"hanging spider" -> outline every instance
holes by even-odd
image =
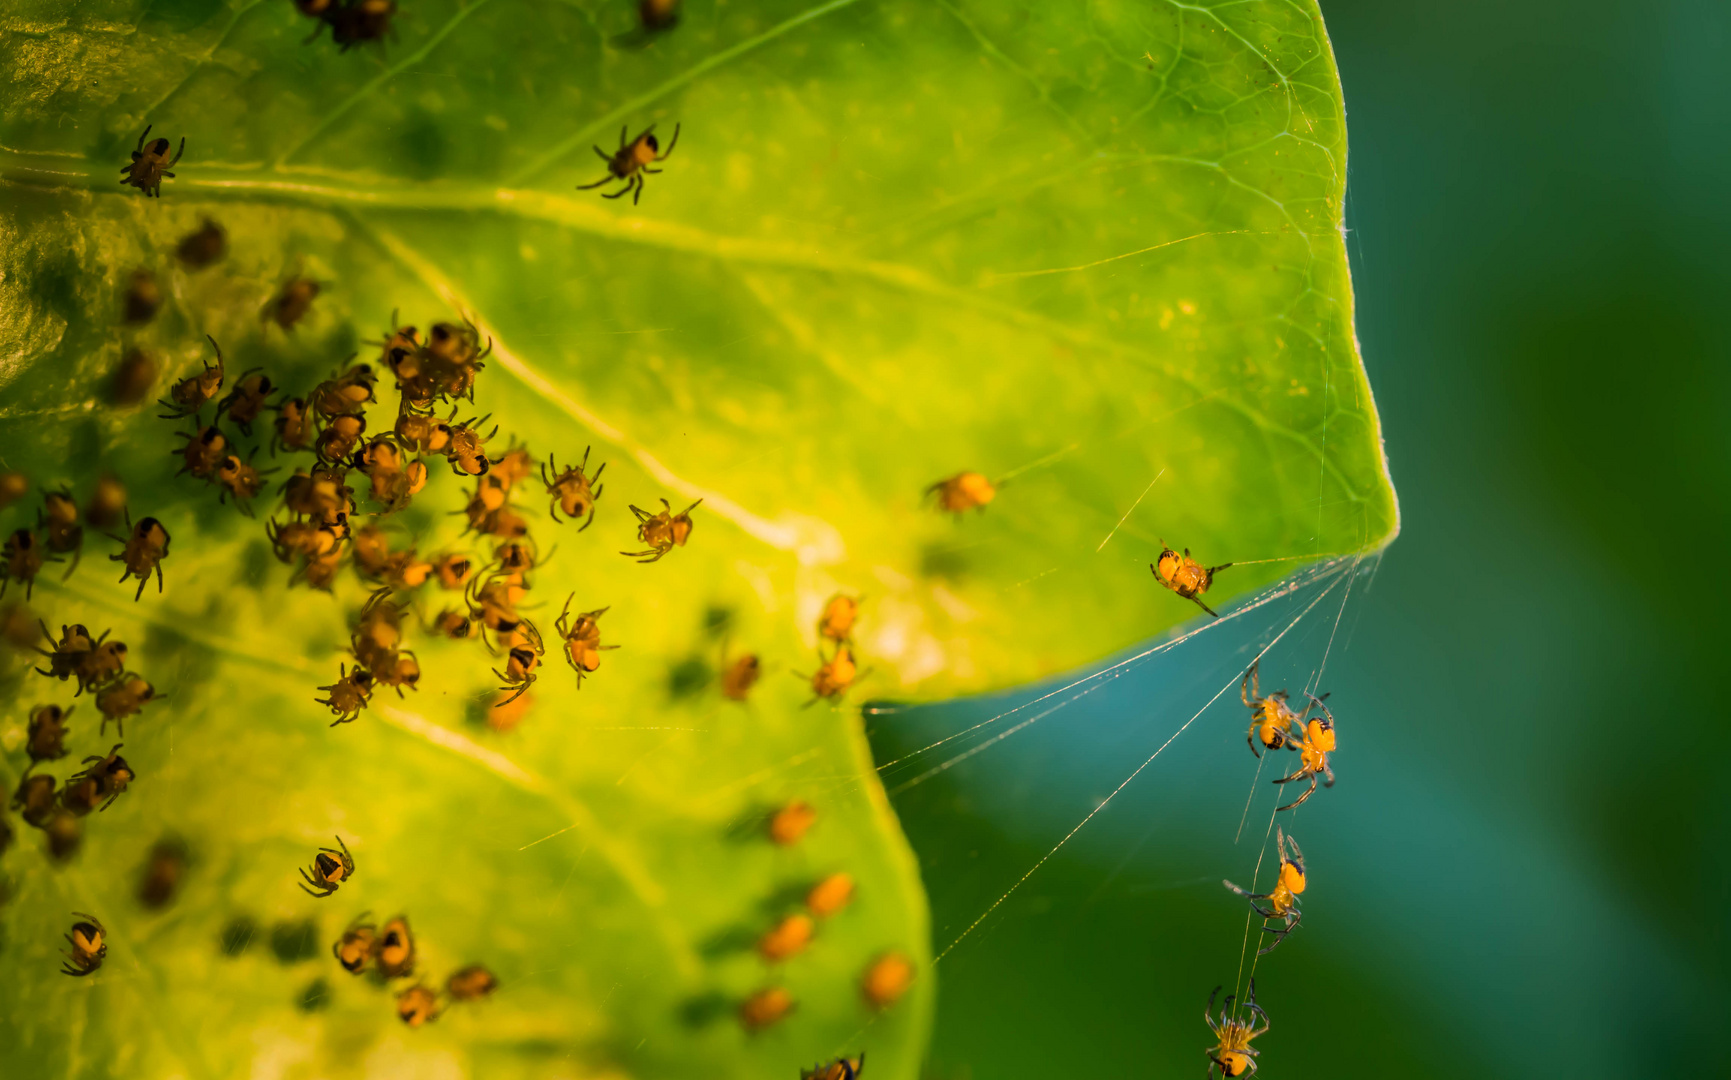
[[[467,640],[476,636],[478,624],[460,611],[448,608],[441,611],[433,621],[429,629],[450,640]]]
[[[374,957],[382,974],[387,978],[396,979],[413,973],[416,957],[414,940],[405,915],[399,915],[387,922],[380,931]]]
[[[133,271],[129,278],[129,286],[124,298],[123,305],[125,322],[136,324],[148,323],[154,316],[162,303],[162,295],[155,277],[147,270],[141,268]]]
[[[351,922],[337,942],[333,943],[332,952],[343,968],[352,974],[360,974],[365,971],[372,961],[377,942],[376,926],[365,921],[367,913],[363,912]]]
[[[1212,584],[1214,574],[1233,565],[1229,563],[1205,568],[1191,557],[1189,549],[1184,549],[1182,555],[1167,546],[1162,541],[1163,549],[1155,563],[1151,564],[1151,570],[1160,584],[1182,597],[1193,601],[1213,618],[1220,617],[1200,597]]]
[[[285,283],[277,295],[267,302],[261,314],[261,319],[273,320],[283,331],[293,331],[297,323],[309,312],[314,300],[320,294],[321,286],[317,281],[295,276]]]
[[[452,429],[448,420],[443,420],[431,413],[414,410],[405,406],[400,409],[394,432],[398,443],[407,450],[420,454],[435,454],[443,456],[449,447],[452,434]]]
[[[487,474],[491,467],[491,463],[483,447],[498,433],[497,425],[485,436],[479,434],[479,427],[490,417],[481,417],[464,421],[451,427],[449,444],[446,454],[454,473],[462,476],[477,477]],[[508,489],[508,482],[501,480],[501,485]]]
[[[1301,731],[1295,723],[1288,737],[1289,744],[1300,753],[1300,767],[1290,775],[1272,782],[1278,784],[1308,780],[1310,785],[1296,800],[1276,809],[1285,810],[1297,807],[1306,801],[1317,789],[1319,775],[1324,776],[1323,786],[1332,787],[1336,781],[1330,765],[1329,756],[1336,748],[1336,739],[1334,718],[1323,700],[1308,694],[1312,708],[1320,710],[1323,715],[1309,719]]]
[[[327,706],[337,718],[330,726],[354,721],[369,704],[374,685],[374,678],[368,670],[359,666],[351,671],[344,665],[339,665],[340,679],[332,685],[317,687],[328,694],[325,699],[314,699],[316,703]]]
[[[801,707],[807,708],[821,699],[835,699],[845,694],[859,676],[856,664],[848,647],[844,645],[838,647],[834,656],[824,663],[810,676],[798,675],[809,682],[815,696]]]
[[[204,218],[199,229],[183,237],[177,246],[176,255],[190,270],[204,269],[222,258],[226,252],[226,233],[220,225],[209,218]]]
[[[497,702],[495,707],[502,707],[522,696],[537,679],[535,672],[544,651],[543,643],[537,629],[525,618],[516,630],[512,631],[508,638],[510,645],[504,670],[494,669],[494,673],[504,682],[501,690],[516,690],[512,695]]]
[[[701,498],[676,515],[672,514],[670,503],[663,497],[663,511],[653,515],[631,504],[629,508],[639,520],[638,539],[649,547],[645,551],[620,553],[643,563],[651,563],[660,560],[676,546],[684,547],[693,528],[689,513],[703,502]]]
[[[212,479],[219,464],[228,454],[229,445],[227,437],[213,424],[205,427],[195,427],[192,431],[176,433],[178,437],[185,439],[185,443],[171,452],[182,460],[182,466],[175,475],[189,475],[208,482]]]
[[[643,32],[650,33],[667,30],[676,25],[679,15],[679,0],[639,0],[638,9]]]
[[[149,683],[134,673],[122,673],[112,684],[99,691],[96,696],[96,706],[104,717],[101,730],[104,735],[107,723],[114,722],[122,738],[124,738],[123,719],[140,713],[145,705],[160,697]]]
[[[391,588],[385,587],[374,591],[359,613],[357,620],[357,629],[353,637],[357,655],[367,649],[394,649],[401,643],[402,635],[403,608],[391,599]],[[364,641],[369,644],[363,648],[360,641]]]
[[[1218,1023],[1211,1014],[1219,986],[1212,992],[1204,1014],[1205,1021],[1218,1038],[1217,1046],[1206,1051],[1206,1055],[1220,1071],[1222,1077],[1230,1078],[1243,1076],[1256,1072],[1258,1051],[1250,1046],[1251,1041],[1265,1033],[1270,1027],[1267,1015],[1255,1002],[1255,983],[1252,977],[1243,1006],[1254,1019],[1240,1020],[1230,1015],[1235,995],[1228,995],[1223,1003]]]
[[[366,431],[366,417],[359,413],[338,415],[330,420],[318,433],[314,440],[313,449],[321,461],[333,465],[349,460]]]
[[[87,628],[81,624],[63,625],[61,638],[57,642],[45,622],[37,622],[51,648],[45,649],[38,646],[34,650],[48,658],[48,668],[35,668],[38,673],[64,681],[76,674],[83,660],[110,631],[105,631],[101,638],[92,639]]]
[[[32,763],[55,760],[65,757],[67,752],[63,742],[70,730],[66,723],[75,706],[64,709],[54,704],[44,704],[32,710],[29,716],[25,747]]]
[[[492,462],[492,474],[497,476],[508,490],[534,474],[536,464],[526,447],[513,446]]]
[[[90,524],[100,529],[108,528],[120,522],[127,503],[126,489],[118,478],[110,474],[99,478],[93,490],[85,511],[85,515]]]
[[[1241,700],[1251,711],[1251,719],[1246,741],[1255,755],[1260,757],[1261,753],[1258,744],[1270,750],[1276,750],[1286,746],[1290,727],[1300,725],[1300,717],[1287,706],[1289,695],[1285,689],[1277,690],[1265,697],[1261,695],[1259,687],[1259,658],[1246,672],[1241,682]]]
[[[397,650],[382,658],[382,662],[372,669],[377,683],[395,689],[401,699],[404,689],[417,689],[421,671],[415,654],[408,650]]]
[[[61,969],[62,973],[75,977],[89,976],[99,969],[107,953],[106,930],[96,917],[87,913],[73,912],[78,921],[73,924],[66,938],[71,946],[71,952],[62,954],[67,957]]]
[[[147,126],[131,156],[131,163],[120,170],[123,175],[122,185],[138,187],[148,197],[159,197],[162,179],[173,178],[176,174],[166,171],[179,161],[185,149],[185,138],[182,137],[178,150],[172,159],[167,156],[171,141],[167,138],[159,138],[150,143],[148,151],[144,145],[152,126]]]
[[[1258,951],[1258,955],[1268,954],[1295,929],[1301,920],[1300,897],[1306,888],[1307,880],[1302,853],[1294,838],[1277,829],[1277,852],[1282,860],[1274,887],[1269,894],[1253,894],[1229,881],[1222,881],[1227,888],[1251,901],[1251,906],[1264,920],[1281,919],[1283,925],[1276,927],[1263,926],[1263,930],[1276,935],[1273,941]],[[1254,901],[1268,900],[1268,907],[1264,908]]]
[[[572,593],[554,626],[564,642],[564,650],[568,663],[577,674],[577,685],[580,690],[584,675],[596,671],[601,661],[599,651],[618,649],[618,645],[601,646],[598,620],[610,607],[579,614],[574,621],[570,617],[570,606],[576,594]]]
[[[396,1002],[396,1010],[400,1019],[411,1028],[417,1028],[438,1018],[442,1011],[436,993],[424,985],[416,984],[398,994]]]
[[[71,791],[75,785],[94,783],[96,798],[105,799],[100,809],[105,810],[122,794],[136,777],[135,771],[118,753],[124,744],[116,743],[106,756],[89,756],[84,759],[85,768],[67,779],[66,790]]]
[[[654,174],[664,171],[648,167],[653,163],[664,161],[671,155],[679,137],[680,127],[676,124],[675,132],[665,151],[661,151],[652,125],[634,139],[627,141],[628,126],[622,128],[619,149],[610,156],[597,145],[593,149],[607,163],[608,175],[591,185],[579,185],[577,190],[590,190],[615,181],[625,181],[625,186],[611,194],[603,193],[603,198],[616,199],[632,192],[634,205],[638,203],[644,186],[644,174]]]
[[[306,882],[297,884],[306,892],[318,898],[327,897],[335,892],[342,883],[350,879],[355,871],[355,863],[341,838],[336,836],[341,850],[321,847],[311,864],[312,874],[304,867],[300,871]]]
[[[809,1070],[801,1069],[800,1080],[857,1080],[863,1070],[865,1052],[854,1058],[838,1058],[826,1064],[818,1064]]]
[[[109,631],[105,631],[101,638],[92,643],[92,648],[78,655],[74,673],[79,683],[77,694],[82,694],[104,687],[121,676],[125,671],[128,646],[122,641],[106,641]]]
[[[391,318],[393,329],[380,341],[368,341],[363,344],[378,345],[382,347],[380,362],[395,373],[400,363],[409,358],[422,346],[415,326],[402,327],[397,324],[399,310],[393,310]]]
[[[938,482],[926,489],[926,495],[936,494],[938,507],[943,511],[960,515],[971,509],[982,509],[995,498],[996,488],[983,474],[972,472],[964,472]]]
[[[43,828],[55,813],[56,781],[53,776],[45,774],[27,774],[22,777],[10,803],[11,808],[18,811],[25,822],[34,827]]]
[[[331,26],[333,39],[344,52],[358,43],[382,41],[388,36],[395,37],[391,21],[396,12],[396,0],[336,0],[336,6],[324,16]]]
[[[468,618],[475,624],[502,637],[507,637],[515,631],[522,621],[516,607],[526,594],[526,590],[503,579],[494,577],[483,581],[479,577],[472,580],[466,595],[469,605]]]
[[[111,372],[106,387],[108,399],[112,404],[119,406],[133,406],[145,401],[159,374],[157,362],[150,354],[134,346],[127,351]]]
[[[300,398],[289,398],[276,407],[277,415],[271,447],[273,457],[279,450],[296,451],[310,451],[317,434],[306,400]]]
[[[108,533],[110,538],[125,545],[122,553],[110,556],[111,561],[123,561],[124,572],[120,581],[136,576],[139,580],[135,601],[140,598],[153,570],[159,583],[159,594],[163,591],[163,577],[160,563],[169,555],[170,535],[157,519],[150,517],[143,518],[134,527],[127,510],[125,517],[130,535],[125,539]]]
[[[158,401],[170,411],[159,416],[163,419],[179,419],[195,415],[221,391],[224,380],[224,360],[219,347],[212,337],[206,335],[216,353],[216,365],[205,364],[199,373],[181,379],[171,388],[169,398]]]
[[[4,596],[7,587],[14,581],[22,582],[26,589],[26,600],[30,599],[33,594],[34,581],[46,562],[57,562],[61,560],[44,556],[45,545],[39,535],[32,529],[18,529],[11,534],[0,548],[0,597]]]
[[[528,588],[527,574],[543,561],[532,538],[505,539],[496,547],[492,573],[516,585]]]
[[[818,631],[820,637],[838,643],[850,642],[852,629],[858,614],[860,599],[843,594],[836,594],[826,604],[819,618]]]
[[[80,522],[80,511],[70,491],[45,492],[45,514],[38,522],[45,528],[48,551],[56,555],[72,554],[71,563],[62,579],[69,578],[78,565],[82,552],[83,528]]]
[[[309,401],[314,412],[325,419],[359,414],[364,407],[376,400],[376,376],[368,364],[360,364],[341,369],[335,375],[318,384],[309,396]]]
[[[749,695],[751,688],[759,679],[761,672],[760,658],[754,654],[745,654],[726,667],[719,679],[721,693],[732,701],[745,701]]]
[[[557,468],[552,453],[542,467],[541,474],[544,485],[551,500],[550,515],[555,522],[561,521],[558,513],[562,510],[569,519],[586,518],[577,531],[586,530],[594,519],[596,503],[604,486],[597,483],[606,466],[605,462],[601,463],[593,476],[586,476],[585,471],[592,447],[586,447],[582,462],[575,468],[568,467],[562,471]],[[552,479],[547,473],[552,468]]]
[[[242,373],[232,390],[217,402],[218,416],[224,415],[250,439],[252,433],[252,424],[270,406],[268,398],[277,389],[267,375],[263,374],[260,369],[255,368]]]
[[[449,976],[446,983],[446,992],[453,1001],[471,1001],[487,997],[497,989],[498,980],[484,965],[472,964],[461,969]]]
[[[214,478],[221,489],[218,502],[225,502],[227,497],[231,495],[236,499],[237,508],[249,518],[255,516],[251,504],[265,486],[264,478],[279,470],[273,469],[261,471],[251,464],[250,458],[244,461],[236,455],[230,454],[224,457],[215,470]]]

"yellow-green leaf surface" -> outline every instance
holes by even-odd
[[[174,534],[165,592],[134,601],[99,535],[65,584],[51,565],[29,606],[54,625],[78,620],[128,641],[132,665],[168,697],[128,722],[125,753],[139,777],[58,867],[15,815],[0,917],[0,1069],[8,1076],[790,1077],[816,1059],[866,1049],[873,1077],[916,1076],[934,995],[923,892],[849,706],[806,708],[820,606],[837,590],[865,597],[856,639],[863,676],[850,697],[931,698],[1010,686],[1098,659],[1200,614],[1148,575],[1161,536],[1211,564],[1236,561],[1208,595],[1219,606],[1307,556],[1380,546],[1397,527],[1370,395],[1355,349],[1340,219],[1346,148],[1338,81],[1314,4],[687,3],[673,29],[644,33],[633,3],[402,0],[395,41],[341,51],[290,3],[24,3],[0,15],[0,450],[6,467],[83,496],[109,470]],[[333,597],[290,588],[255,522],[175,470],[176,423],[108,404],[104,380],[133,346],[163,362],[157,396],[222,343],[231,377],[256,366],[300,394],[390,328],[393,309],[406,324],[470,318],[493,343],[475,406],[536,454],[608,461],[596,524],[580,534],[522,495],[543,552],[528,614],[547,628],[571,592],[620,647],[581,688],[551,652],[530,713],[508,733],[482,724],[497,658],[410,628],[426,674],[407,699],[383,691],[358,723],[333,729],[313,696],[334,678],[366,586],[345,571]],[[429,983],[472,961],[499,974],[500,992],[410,1031],[394,1018],[392,988],[341,971],[328,946],[359,912],[410,915]],[[859,895],[798,957],[767,966],[751,943],[830,871],[853,874]],[[465,484],[436,461],[432,483],[389,527],[426,551],[485,550],[459,535]],[[597,154],[651,124],[678,144],[636,204],[574,189],[605,175]],[[0,727],[8,786],[18,782],[27,709],[72,695],[13,655]],[[653,507],[702,503],[690,545],[640,567],[628,503]],[[144,125],[188,145],[159,202],[117,182]],[[56,949],[75,909],[99,914],[111,932],[106,965],[85,980],[59,975]],[[165,835],[189,851],[178,900],[161,912],[137,903],[139,867]],[[325,901],[299,892],[294,871],[337,833],[355,850],[357,876]],[[913,989],[880,1014],[862,1000],[861,972],[892,949],[914,960]],[[967,469],[999,482],[985,512],[946,518],[925,489]],[[294,273],[323,283],[312,311],[292,334],[260,319],[261,306]],[[166,303],[149,325],[123,327],[120,296],[134,267],[156,272]],[[762,654],[767,675],[744,706],[720,698],[714,671],[746,650]],[[196,272],[175,261],[176,244],[208,217],[228,231],[227,257]],[[794,798],[818,809],[811,833],[787,849],[764,839],[763,814]],[[798,1007],[755,1035],[735,1018],[742,999],[783,985]],[[107,750],[92,703],[80,698],[61,779],[81,756]],[[36,495],[10,509],[7,531],[32,522]],[[416,603],[429,616],[453,597],[429,586]]]

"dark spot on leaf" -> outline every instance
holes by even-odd
[[[302,962],[315,956],[319,950],[317,921],[310,919],[278,922],[271,930],[270,943],[272,951],[279,963],[286,965]]]
[[[398,162],[406,166],[406,172],[413,178],[419,180],[433,180],[443,175],[449,152],[449,140],[441,124],[431,115],[423,111],[419,111],[410,117],[402,129],[398,141]]]
[[[724,928],[710,935],[699,943],[698,952],[707,960],[719,960],[731,955],[750,951],[753,947],[760,931],[750,926],[741,924]]]
[[[683,659],[670,667],[668,678],[668,688],[670,696],[677,699],[694,695],[710,684],[714,677],[714,672],[710,665],[700,656],[694,654]]]
[[[248,950],[257,934],[258,924],[249,916],[242,914],[232,917],[222,931],[219,938],[219,946],[224,955],[235,958]]]
[[[706,608],[703,618],[703,630],[709,637],[717,637],[728,631],[732,626],[735,616],[734,610],[728,607],[720,605],[712,605]]]
[[[331,986],[323,977],[314,980],[306,986],[296,998],[295,1005],[302,1012],[311,1013],[321,1011],[329,1007],[331,1000]]]
[[[726,996],[716,990],[689,997],[681,1004],[679,1010],[679,1019],[685,1026],[694,1028],[705,1027],[730,1014],[732,1010],[730,1003]]]
[[[964,552],[952,547],[932,543],[922,549],[920,557],[920,571],[923,576],[951,581],[956,581],[963,577],[968,569]]]

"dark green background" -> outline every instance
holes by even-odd
[[[1258,988],[1275,1026],[1259,1043],[1263,1076],[1731,1075],[1731,950],[1723,707],[1731,274],[1731,7],[1713,0],[1646,3],[1324,1],[1346,91],[1351,147],[1348,217],[1361,338],[1403,507],[1404,530],[1374,574],[1357,580],[1323,679],[1340,716],[1339,784],[1296,813],[1311,873],[1305,927],[1258,968]],[[1254,770],[1234,689],[940,964],[940,1019],[930,1073],[940,1079],[1202,1074],[1207,1033],[1197,1013],[1211,987],[1237,973],[1244,909],[1217,881],[1248,878],[1269,805],[1259,802],[1242,844],[1232,838]],[[1243,619],[1170,652],[895,800],[924,863],[941,950],[1233,675],[1265,620]],[[878,717],[874,733],[882,761],[1002,710],[990,701]],[[1275,685],[1302,685],[1321,659],[1338,605],[1332,597],[1264,663]]]

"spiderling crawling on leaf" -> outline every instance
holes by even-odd
[[[152,127],[147,126],[131,156],[132,162],[120,170],[123,175],[122,184],[139,188],[148,197],[160,197],[161,182],[165,178],[173,178],[175,174],[167,171],[184,155],[185,137],[181,139],[179,148],[171,160],[168,153],[171,142],[168,138],[159,138],[151,142],[147,150],[145,141]]]

